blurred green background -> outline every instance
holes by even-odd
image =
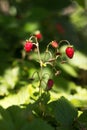
[[[65,64],[61,64],[58,61],[57,67],[62,73],[58,76],[52,76],[55,83],[53,88],[50,93],[51,93],[51,100],[55,100],[62,95],[66,97],[76,106],[81,106],[85,107],[87,103],[87,0],[59,0],[61,1],[56,0],[52,1],[53,0],[0,0],[0,103],[3,107],[7,107],[15,104],[17,105],[30,102],[31,101],[30,96],[36,98],[33,93],[37,91],[37,87],[34,87],[39,83],[35,82],[32,86],[32,83],[29,79],[34,71],[39,70],[39,65],[35,61],[36,55],[32,52],[27,56],[24,51],[23,47],[25,40],[29,38],[32,33],[38,30],[40,30],[44,38],[40,42],[40,49],[43,54],[47,44],[51,41],[54,40],[58,41],[66,39],[74,46],[75,50],[75,55],[73,59],[66,59],[69,61]],[[44,71],[51,74],[51,69],[47,67]],[[63,51],[65,46],[61,47],[61,51]]]

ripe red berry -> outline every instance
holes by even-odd
[[[65,51],[66,51],[66,55],[70,58],[73,58],[74,52],[74,48],[72,46],[68,46]]]
[[[43,39],[42,38],[42,33],[41,35],[40,31],[36,31],[35,34],[36,38],[39,40]]]
[[[26,52],[30,52],[31,51],[33,47],[33,43],[30,41],[26,41],[25,46],[24,44],[24,48]]]
[[[53,48],[57,48],[58,47],[58,43],[56,41],[52,41],[51,44],[51,45]]]
[[[49,90],[53,87],[54,81],[52,79],[48,79],[47,86],[47,90]]]

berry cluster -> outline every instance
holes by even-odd
[[[35,35],[32,35],[28,41],[27,39],[24,45],[24,48],[26,52],[29,52],[34,49],[32,48],[35,46],[37,48],[39,61],[41,69],[42,72],[42,67],[47,66],[45,65],[50,64],[55,71],[56,71],[55,74],[56,75],[60,74],[59,73],[58,69],[57,71],[54,65],[54,62],[59,58],[57,57],[61,56],[61,54],[59,50],[59,47],[60,43],[65,42],[68,44],[68,45],[65,50],[65,53],[68,58],[72,59],[74,55],[74,50],[73,46],[71,46],[69,42],[66,40],[61,40],[59,43],[54,40],[55,41],[50,42],[47,46],[45,53],[45,57],[48,52],[49,56],[49,59],[47,61],[43,61],[41,58],[41,56],[39,48],[39,44],[38,40],[39,42],[42,38],[42,33],[41,35],[40,31],[38,31],[33,34]],[[48,90],[47,91],[52,89],[54,82],[49,76],[47,83],[46,84],[46,89],[44,90]],[[49,49],[50,46],[54,48],[56,51],[55,55],[52,54]],[[39,81],[40,79],[40,85],[38,86],[41,86],[41,82],[43,78],[43,76],[41,77],[42,76],[38,76],[40,77]],[[42,75],[41,72],[40,74]],[[63,61],[62,62],[63,64]]]
[[[72,57],[73,59],[74,52],[74,48],[72,46],[68,46],[65,51],[67,56],[71,59]],[[34,43],[30,41],[27,40],[24,46],[24,48],[26,52],[30,52],[32,50]],[[51,43],[52,47],[57,48],[58,48],[58,43],[56,41],[52,41]],[[39,36],[36,37],[41,38]]]

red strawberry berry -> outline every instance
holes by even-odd
[[[49,90],[53,87],[54,81],[52,79],[48,79],[47,86],[47,90]]]
[[[53,48],[57,48],[58,47],[58,43],[56,41],[52,41],[51,44],[51,45]]]
[[[74,52],[74,48],[72,46],[68,46],[65,51],[67,56],[70,58],[73,58]]]
[[[33,47],[33,43],[30,41],[26,41],[25,46],[24,44],[24,48],[26,52],[30,52],[31,51]]]
[[[36,38],[39,40],[43,39],[42,38],[42,33],[41,35],[40,31],[36,31],[35,34]]]

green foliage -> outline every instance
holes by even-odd
[[[14,68],[6,70],[5,75],[4,73],[3,79],[1,76],[0,79],[1,79],[0,84],[1,82],[0,91],[1,92],[0,95],[4,96],[2,95],[6,94],[7,95],[9,93],[8,90],[13,89],[14,89],[14,87],[18,80],[18,74],[19,68],[17,67]],[[4,86],[4,90],[3,88]],[[8,77],[8,75],[9,75],[9,76]]]
[[[63,97],[62,97],[57,101],[55,101],[49,104],[50,106],[51,104],[50,109],[51,107],[56,118],[56,121],[57,119],[60,123],[61,124],[66,125],[64,126],[68,126],[68,124],[71,125],[74,120],[77,116],[77,112],[74,107],[69,103],[71,102],[69,102]],[[71,116],[68,116],[69,115]]]
[[[41,119],[37,118],[39,119],[36,119],[30,123],[25,124],[23,128],[20,130],[26,130],[33,129],[34,130],[34,129],[38,130],[42,129],[43,130],[49,130],[47,129],[52,130],[54,130],[51,126]]]
[[[83,110],[85,111],[80,115],[78,120],[80,125],[81,125],[82,128],[87,129],[87,110]]]
[[[81,1],[79,0],[75,0],[80,6],[85,7],[85,0]]]
[[[10,125],[14,125],[16,129],[20,129],[23,128],[21,129],[26,130],[30,128],[31,130],[31,128],[35,129],[36,126],[36,129],[40,129],[43,125],[43,129],[42,127],[43,130],[48,128],[51,129],[52,129],[51,126],[46,123],[46,122],[48,120],[45,119],[46,121],[43,121],[43,120],[38,118],[36,119],[35,120],[32,114],[32,111],[34,111],[35,115],[37,114],[35,113],[40,114],[42,113],[37,113],[41,111],[43,112],[43,110],[45,110],[40,108],[44,107],[41,105],[45,105],[41,103],[40,107],[39,104],[41,101],[38,100],[38,102],[34,104],[30,105],[30,107],[26,108],[20,108],[17,106],[13,106],[8,108],[6,111],[2,108],[0,110],[1,120],[0,124],[0,128],[2,128],[3,130],[2,126],[4,127],[6,122],[5,120],[4,122],[3,119],[8,121],[8,126],[5,126],[8,128],[4,128],[7,130],[8,130],[9,127],[10,129]],[[47,112],[48,111],[44,111],[45,112],[43,116],[41,117],[44,118],[46,118],[45,115],[46,114],[47,117]],[[55,111],[57,112],[58,111],[60,112],[56,114],[61,114],[60,108],[59,110]],[[63,123],[64,121],[66,118],[66,117],[62,119]],[[55,113],[54,115],[55,119],[58,120],[60,119],[56,119]],[[54,111],[54,108],[51,109]],[[57,108],[55,105],[55,109]],[[54,105],[54,104],[55,103],[51,104]],[[30,121],[27,120],[32,120]],[[61,105],[60,107],[62,107]],[[68,105],[67,107],[69,107]],[[41,115],[37,115],[39,116]],[[3,122],[2,124],[2,120]],[[61,102],[62,104],[62,101]]]
[[[0,30],[1,28],[0,35],[0,130],[46,130],[80,130],[87,129],[87,96],[87,16],[86,9],[87,4],[86,0],[57,0],[53,1],[49,0],[24,0],[26,1],[20,0],[6,0],[7,4],[4,9],[4,0],[0,1]],[[61,57],[65,60],[69,61],[63,65],[60,58],[57,62],[57,66],[56,67],[61,74],[55,77],[55,75],[50,67],[42,69],[44,73],[48,73],[52,77],[55,82],[53,88],[50,92],[44,93],[40,96],[38,86],[39,86],[38,77],[35,73],[33,80],[32,78],[32,74],[37,71],[38,72],[40,71],[38,61],[37,63],[34,61],[39,59],[37,58],[36,51],[28,53],[29,55],[25,54],[24,49],[23,50],[25,40],[29,38],[30,35],[36,31],[36,30],[40,30],[44,38],[40,42],[40,49],[42,52],[41,57],[46,59],[50,58],[48,54],[46,58],[43,53],[48,43],[53,40],[60,41],[60,39],[65,39],[69,41],[74,47],[75,51],[75,56],[70,60],[64,55]],[[45,88],[48,76],[44,74],[44,82],[41,84],[43,88]],[[65,45],[64,48],[60,47],[60,51],[65,55]],[[55,52],[56,49],[50,48],[51,52]]]
[[[0,129],[6,130],[11,129],[23,130],[32,129],[41,129],[45,130],[49,128],[50,130],[54,130],[56,128],[58,130],[70,130],[68,129],[74,130],[74,128],[76,128],[80,129],[80,127],[85,128],[87,127],[86,125],[87,120],[86,115],[87,117],[87,113],[85,110],[78,118],[78,111],[66,98],[62,97],[61,96],[58,100],[48,103],[48,101],[47,99],[49,94],[43,94],[41,98],[40,96],[39,99],[33,103],[31,104],[18,106],[11,106],[6,109],[0,107]]]
[[[11,118],[11,117],[7,111],[4,111],[6,110],[1,107],[0,108],[0,129],[5,130],[13,129],[14,130],[14,126],[12,121]]]
[[[61,129],[63,127],[64,128],[65,126],[65,129],[72,129],[72,125],[74,121],[75,118],[77,118],[77,111],[68,100],[63,97],[62,97],[56,101],[50,103],[49,105],[49,109],[53,109],[51,110],[50,110],[53,114],[54,115],[57,122],[59,122]]]
[[[24,125],[26,122],[26,117],[24,111],[24,110],[17,106],[12,106],[8,108],[7,111],[11,116],[11,118],[16,129],[21,129]]]
[[[12,94],[12,93],[7,97],[3,99],[0,100],[0,104],[6,108],[12,105],[18,105],[30,102],[30,98],[31,96],[34,97],[32,96],[35,90],[31,87],[33,86],[24,86],[20,89],[21,90],[17,92]],[[32,103],[32,100],[31,101]]]

